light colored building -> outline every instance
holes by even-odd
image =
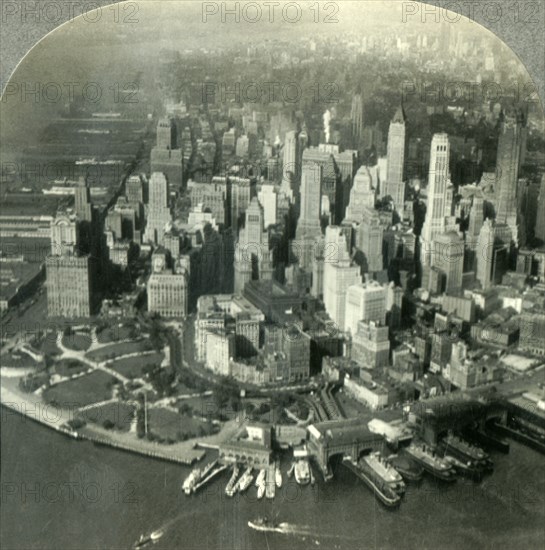
[[[225,376],[230,375],[230,362],[235,358],[235,334],[226,332],[224,328],[217,331],[212,330],[205,332],[206,346],[206,366],[218,374]]]
[[[353,335],[357,333],[359,321],[374,321],[381,324],[385,324],[386,320],[387,286],[382,286],[377,281],[371,280],[364,283],[355,284],[349,287],[343,294],[345,302],[345,321],[343,329],[349,332]]]
[[[348,245],[345,230],[337,226],[327,226],[324,248],[323,300],[327,313],[341,331],[347,330],[347,326],[345,313],[347,292],[350,287],[361,283],[360,267],[353,265],[348,250]],[[355,323],[353,329],[355,333]]]
[[[263,184],[258,194],[259,203],[263,206],[264,228],[266,229],[271,225],[275,225],[277,222],[277,195],[274,184]]]
[[[388,366],[389,362],[390,345],[389,336],[389,328],[373,321],[362,321],[358,322],[357,332],[353,335],[351,355],[352,360],[362,367],[368,369]]]
[[[149,184],[149,196],[147,216],[147,222],[144,240],[153,244],[161,245],[163,241],[163,236],[172,219],[171,213],[169,207],[169,186],[166,178],[163,173],[154,172],[151,176]]]
[[[382,186],[381,193],[381,197],[390,196],[392,197],[396,210],[402,214],[404,207],[405,186],[404,179],[405,143],[405,137],[406,131],[405,127],[406,117],[402,106],[400,106],[396,112],[391,122],[389,127],[387,151],[387,169],[386,180]]]

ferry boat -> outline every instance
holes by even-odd
[[[141,534],[140,538],[137,540],[133,546],[134,549],[139,549],[144,547],[150,544],[150,543],[154,543],[158,541],[162,537],[163,533],[162,531],[155,531],[147,535]]]
[[[404,449],[409,457],[422,466],[428,473],[441,480],[451,482],[457,481],[456,480],[455,472],[453,466],[435,453],[435,451],[429,449],[424,443],[418,444],[414,442]]]
[[[387,483],[383,479],[381,475],[376,470],[372,461],[371,464],[363,458],[358,464],[355,460],[348,456],[343,459],[343,463],[351,469],[373,492],[376,498],[387,507],[393,508],[400,504],[401,498],[399,494]]]
[[[257,519],[252,521],[248,521],[248,526],[253,529],[258,531],[265,532],[272,532],[285,533],[288,525],[287,523],[278,523],[271,521],[266,517],[258,517]]]
[[[441,446],[445,453],[463,462],[469,461],[479,468],[488,470],[492,469],[493,464],[488,454],[479,447],[471,444],[452,434],[450,434],[441,442]]]
[[[236,487],[236,491],[241,493],[245,491],[251,484],[253,480],[253,471],[252,467],[248,467],[243,474],[239,480]]]
[[[424,470],[421,466],[410,460],[406,456],[396,454],[390,456],[386,459],[406,481],[413,482],[417,482],[422,479]]]
[[[382,479],[388,485],[398,494],[403,494],[406,487],[402,477],[393,466],[387,463],[379,452],[373,452],[362,458]]]
[[[275,466],[275,482],[277,487],[280,488],[282,487],[282,474],[281,472],[279,463],[276,463]]]
[[[296,482],[301,485],[307,485],[310,481],[310,470],[309,463],[307,459],[299,459],[295,464],[294,473]]]
[[[238,465],[234,465],[233,473],[225,489],[225,491],[226,495],[232,497],[235,493],[236,491],[237,479],[240,473]]]
[[[189,475],[184,481],[182,487],[186,495],[189,495],[193,493],[197,484],[208,475],[217,464],[218,460],[216,459],[205,467],[203,470],[197,467],[193,469]]]

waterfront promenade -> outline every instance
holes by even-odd
[[[6,372],[0,368],[0,396],[2,405],[7,409],[2,409],[2,415],[11,414],[19,414],[22,422],[35,421],[49,428],[66,434],[77,439],[86,439],[100,444],[151,457],[183,464],[189,465],[203,458],[205,454],[204,450],[196,448],[196,443],[204,443],[211,447],[215,447],[230,439],[240,430],[241,426],[238,420],[231,420],[225,423],[219,433],[209,436],[168,445],[137,438],[134,433],[129,433],[110,430],[90,423],[75,433],[64,426],[66,422],[74,419],[78,409],[64,409],[54,405],[46,403],[39,394],[35,393],[28,394],[20,390],[18,384],[22,374],[14,377],[13,368]]]

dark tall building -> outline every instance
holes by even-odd
[[[177,148],[175,127],[173,123],[170,119],[162,119],[158,121],[157,132],[157,145],[151,150],[151,172],[157,172],[165,174],[165,175],[171,190],[182,191],[183,181],[183,154],[181,149]]]
[[[511,230],[513,241],[518,244],[520,227],[518,178],[524,146],[526,141],[526,116],[523,110],[518,107],[511,110],[502,112],[500,126],[496,166],[496,223],[501,224],[506,224]]]
[[[357,93],[353,98],[352,102],[351,113],[352,130],[353,142],[356,147],[360,147],[363,134],[363,98],[361,93]]]

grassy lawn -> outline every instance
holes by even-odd
[[[63,345],[69,349],[76,351],[86,351],[91,345],[92,341],[90,335],[86,334],[76,333],[68,335],[64,335],[62,341]]]
[[[53,372],[62,376],[72,376],[87,371],[91,368],[81,362],[74,359],[64,359],[54,364]]]
[[[30,356],[22,352],[18,352],[14,354],[10,353],[2,354],[0,358],[0,365],[4,367],[19,368],[23,368],[43,366],[43,362],[37,362]]]
[[[108,327],[97,333],[97,339],[99,343],[104,344],[110,343],[114,343],[120,340],[128,339],[132,337],[134,332],[138,329],[134,329],[130,326],[126,326],[124,325],[120,327],[117,324],[116,326]]]
[[[52,355],[60,355],[61,351],[56,344],[57,333],[53,331],[48,331],[39,338],[35,338],[31,343],[35,348],[47,354]]]
[[[78,416],[87,422],[93,423],[107,428],[119,430],[125,432],[129,432],[135,411],[135,405],[122,402],[112,402],[83,411]]]
[[[155,352],[149,354],[138,356],[121,359],[114,361],[108,365],[110,367],[120,374],[130,379],[141,377],[143,369],[148,365],[155,365],[159,366],[164,358],[164,354],[159,352]]]
[[[152,345],[146,340],[140,340],[142,341],[121,343],[109,345],[101,349],[92,351],[87,354],[86,357],[94,361],[104,361],[110,359],[133,353],[150,350]]]
[[[78,408],[112,398],[112,385],[117,380],[105,372],[99,371],[94,371],[87,375],[76,379],[61,383],[45,390],[43,394],[44,400],[48,403],[55,403],[61,406]]]
[[[214,427],[210,424],[186,415],[182,415],[167,409],[159,408],[153,408],[148,410],[148,430],[157,437],[164,440],[178,441],[211,434]]]

